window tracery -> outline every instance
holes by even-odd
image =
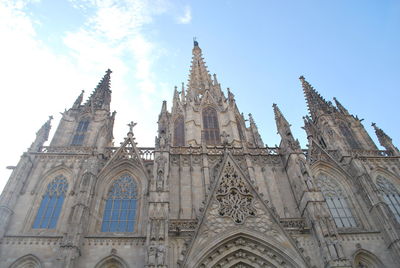
[[[174,125],[174,146],[184,146],[185,144],[185,140],[184,125],[184,121],[183,116],[180,116],[175,120]]]
[[[206,107],[203,111],[202,115],[203,117],[203,133],[204,139],[207,145],[217,145],[221,143],[220,140],[220,134],[218,120],[217,113],[215,109],[211,107]]]
[[[235,223],[239,224],[243,223],[248,216],[256,216],[256,210],[253,206],[253,201],[254,197],[246,186],[243,180],[237,173],[235,169],[229,161],[224,169],[224,174],[222,178],[218,188],[216,192],[216,198],[219,204],[219,208],[218,212],[220,216],[227,216],[232,218]]]
[[[68,183],[66,179],[63,175],[58,175],[52,182],[48,184],[47,189],[43,197],[32,228],[39,228],[54,229],[56,226],[62,207],[66,194],[68,187]]]
[[[380,175],[378,175],[376,181],[376,183],[380,191],[382,196],[387,204],[394,215],[397,221],[400,222],[400,195],[398,191],[394,185],[387,179]]]
[[[119,178],[115,180],[110,189],[108,193],[103,216],[103,220],[101,228],[101,232],[133,232],[136,220],[137,193],[137,189],[136,184],[131,176],[127,175],[124,175]]]
[[[329,210],[334,220],[337,227],[342,228],[357,227],[355,219],[348,204],[346,195],[338,183],[331,177],[326,174],[320,174],[317,180],[317,184],[321,191],[326,201]]]
[[[75,132],[71,145],[78,146],[82,145],[84,140],[85,135],[87,131],[89,124],[89,120],[87,119],[82,119],[78,124],[78,126]]]

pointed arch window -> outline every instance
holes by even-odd
[[[203,136],[205,141],[207,145],[215,145],[220,144],[220,134],[217,113],[215,109],[211,107],[207,107],[203,110],[202,114],[203,118]]]
[[[339,184],[335,179],[326,174],[320,174],[317,179],[317,184],[320,189],[326,201],[329,210],[338,228],[348,228],[357,226],[355,220],[348,203],[347,198],[344,192]]]
[[[236,117],[236,122],[239,136],[240,140],[244,141],[245,140],[243,131],[242,126],[240,122],[241,122],[239,117],[237,115]]]
[[[184,120],[183,116],[180,116],[175,120],[174,125],[174,146],[184,146],[185,144],[185,139],[184,124]]]
[[[89,119],[84,119],[79,122],[72,141],[71,145],[78,146],[82,145],[84,140],[85,135],[88,129],[89,123]]]
[[[360,149],[360,147],[359,143],[355,138],[353,132],[349,129],[350,128],[343,123],[340,123],[339,126],[339,128],[342,134],[351,148],[354,149]]]
[[[103,216],[103,220],[101,228],[101,232],[133,232],[136,220],[137,193],[137,189],[136,184],[131,176],[127,175],[124,175],[114,181],[108,193],[104,211]]]
[[[379,190],[386,203],[387,204],[394,215],[397,221],[400,222],[400,196],[399,192],[393,184],[387,179],[380,175],[378,175],[376,181]]]
[[[66,194],[68,187],[68,182],[64,176],[60,175],[55,178],[52,182],[48,184],[47,189],[43,197],[32,228],[38,228],[55,229],[62,207]]]

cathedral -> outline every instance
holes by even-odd
[[[36,132],[36,138],[15,167],[0,197],[0,268],[39,268],[62,267],[75,268],[259,268],[264,267],[309,268],[363,268],[400,267],[400,153],[388,135],[376,125],[372,124],[380,144],[386,150],[380,150],[370,137],[359,118],[353,115],[335,98],[333,103],[324,99],[302,75],[299,86],[304,92],[309,114],[303,118],[309,146],[303,148],[291,132],[290,125],[277,105],[273,104],[277,130],[281,138],[279,146],[269,147],[264,144],[253,116],[245,118],[237,106],[234,94],[229,90],[223,92],[216,75],[210,76],[198,43],[194,41],[189,79],[179,92],[176,87],[170,110],[165,100],[161,105],[154,147],[140,147],[135,141],[135,123],[130,121],[124,141],[113,141],[113,128],[116,112],[111,112],[111,70],[107,71],[87,100],[80,94],[70,108],[65,111],[48,146],[44,146],[49,137],[52,117]]]

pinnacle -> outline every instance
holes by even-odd
[[[328,103],[312,86],[312,85],[305,80],[304,76],[300,76],[299,78],[302,84],[303,89],[309,111],[312,118],[314,120],[321,114],[325,113],[329,113],[333,108],[332,104]]]

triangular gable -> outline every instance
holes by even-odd
[[[218,104],[212,95],[211,96],[210,90],[206,90],[201,100],[201,104],[203,107],[209,105],[211,105],[216,107],[220,106]]]
[[[227,151],[218,179],[214,182],[194,236],[188,244],[179,263],[183,267],[231,267],[233,263],[225,263],[227,259],[233,261],[246,261],[241,257],[245,256],[258,262],[260,266],[254,267],[265,267],[269,265],[273,267],[306,267],[304,259],[294,242],[283,229],[271,210],[251,182],[240,169],[231,155]],[[249,245],[257,246],[261,252],[249,249]]]
[[[120,161],[127,160],[146,171],[146,170],[141,157],[138,148],[137,150],[135,139],[132,132],[128,132],[128,137],[126,137],[124,142],[121,145],[114,153],[102,169],[104,170],[108,167],[116,162]],[[144,174],[148,174],[145,171]]]

